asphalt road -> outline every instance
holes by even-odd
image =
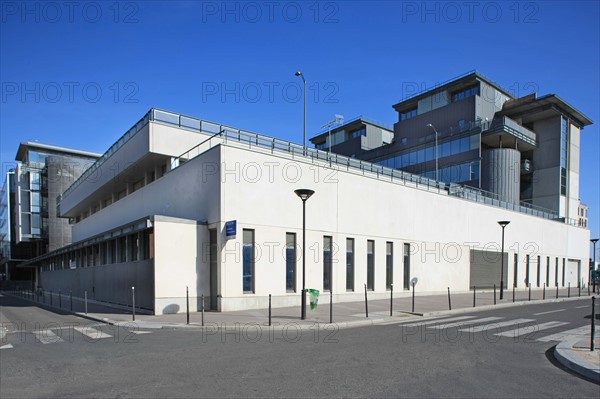
[[[20,299],[0,296],[0,321],[5,328],[0,345],[0,394],[3,398],[22,397],[103,397],[122,398],[145,397],[319,397],[328,396],[363,397],[599,397],[600,386],[564,370],[553,361],[552,352],[560,333],[575,334],[578,328],[589,328],[590,300],[522,306],[470,313],[456,313],[414,325],[410,322],[338,330],[334,328],[301,330],[294,324],[272,328],[255,325],[229,326],[225,329],[155,330],[141,331],[133,326],[113,327],[65,314],[60,315],[34,306]]]

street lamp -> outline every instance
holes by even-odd
[[[438,170],[438,133],[434,126],[430,123],[425,126],[430,127],[434,130],[435,134],[435,171],[436,181],[439,181]]]
[[[306,292],[305,281],[306,259],[306,202],[314,193],[314,191],[309,189],[298,189],[294,191],[297,196],[302,200],[303,206],[303,225],[302,232],[303,230],[302,263],[302,285],[301,308],[301,320],[306,320]]]
[[[304,87],[303,91],[304,105],[304,115],[303,134],[303,147],[304,155],[306,155],[306,81],[304,76],[302,72],[301,71],[297,71],[294,76],[298,76],[302,78]]]
[[[326,126],[328,129],[328,150],[329,156],[331,153],[332,142],[331,139],[331,126],[334,125],[343,123],[343,119],[344,119],[343,115],[341,115],[335,114],[335,119],[321,126],[321,129],[324,129]]]
[[[504,299],[503,298],[503,286],[504,282],[503,277],[504,265],[503,260],[504,262],[504,233],[505,227],[511,222],[509,221],[499,221],[498,223],[502,228],[502,238],[501,259],[501,266],[500,287],[500,300]]]
[[[595,269],[596,263],[596,243],[600,240],[597,238],[595,239],[591,239],[590,241],[592,242],[593,248],[593,255],[592,264],[590,267],[589,275],[588,286],[590,285],[590,281],[592,276],[592,269],[596,270]],[[594,280],[594,293],[595,291],[595,285],[596,287],[595,281],[597,280]]]

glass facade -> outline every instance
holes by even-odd
[[[475,95],[479,95],[479,85],[476,85],[464,90],[459,91],[452,94],[452,102],[455,102],[463,100],[467,98]]]
[[[297,263],[296,254],[296,233],[286,233],[286,250],[285,254],[286,258],[286,292],[296,292],[296,261]]]
[[[400,120],[404,120],[416,117],[417,115],[417,108],[416,108],[403,112],[400,113]]]
[[[254,230],[244,229],[243,232],[243,293],[254,293],[254,283],[255,249],[254,247],[255,243]]]
[[[565,118],[561,118],[561,141],[560,164],[560,169],[561,177],[560,179],[561,195],[567,195],[567,176],[568,154],[568,122]]]
[[[354,238],[347,238],[346,241],[346,291],[354,291]]]

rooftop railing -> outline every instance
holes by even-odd
[[[171,165],[173,169],[220,144],[232,145],[255,151],[275,153],[315,163],[326,165],[369,177],[436,193],[494,206],[552,220],[558,220],[557,212],[525,203],[513,203],[501,200],[497,194],[466,186],[441,182],[418,175],[325,151],[307,147],[284,140],[194,118],[152,108],[143,118],[122,137],[63,194],[67,195],[73,190],[114,153],[128,141],[150,121],[174,126],[203,133],[211,136],[175,159]],[[490,122],[475,121],[481,125]],[[570,221],[563,221],[570,224]]]

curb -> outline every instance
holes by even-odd
[[[597,383],[600,383],[600,367],[588,361],[578,358],[576,354],[573,351],[573,345],[577,343],[581,338],[572,338],[561,342],[555,347],[554,354],[556,359],[565,367]]]

